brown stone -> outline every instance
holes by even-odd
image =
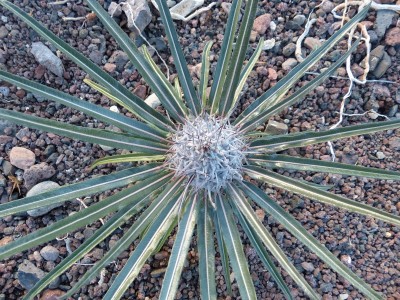
[[[110,63],[106,63],[104,66],[104,70],[110,73],[113,73],[116,69],[118,67],[114,64]]]
[[[35,163],[35,155],[31,150],[20,147],[14,147],[10,152],[9,156],[10,158],[10,163],[16,167],[25,170],[27,169]]]
[[[269,26],[271,22],[272,18],[270,14],[263,14],[255,19],[253,26],[253,30],[255,31],[261,35],[265,34],[265,33],[269,27]]]
[[[142,85],[140,85],[136,87],[133,91],[134,94],[142,99],[145,99],[147,94],[147,90],[146,86]]]
[[[41,298],[40,296],[40,300],[55,300],[60,299],[58,298],[62,296],[66,293],[64,291],[57,289],[48,289],[43,292]]]
[[[392,46],[400,45],[400,29],[399,27],[395,27],[387,31],[385,39],[386,44]]]

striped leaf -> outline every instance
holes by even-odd
[[[299,194],[321,202],[353,212],[376,218],[385,222],[400,226],[400,217],[359,202],[345,198],[311,186],[312,185],[305,184],[296,180],[276,173],[259,167],[249,165],[245,167],[244,171],[251,177],[297,194]]]
[[[230,269],[228,253],[225,243],[223,239],[223,235],[221,227],[219,223],[216,211],[213,212],[213,217],[216,237],[219,251],[221,259],[221,262],[223,270],[223,275],[224,277],[228,295],[232,296],[232,288],[230,278]]]
[[[258,0],[247,0],[244,15],[242,18],[241,23],[231,59],[231,63],[229,66],[223,88],[219,105],[219,113],[222,115],[226,115],[234,104],[234,99],[237,87],[239,82],[240,76],[248,46],[251,32],[257,8]]]
[[[177,180],[177,181],[168,185],[163,191],[130,227],[127,232],[125,232],[123,236],[94,266],[83,275],[80,279],[63,297],[63,299],[67,299],[77,292],[80,288],[90,282],[91,279],[95,276],[109,263],[118,257],[118,255],[129,247],[139,236],[152,222],[156,222],[166,217],[159,212],[165,212],[175,207],[179,195],[174,196],[180,188],[181,180]],[[141,244],[145,240],[143,237]],[[130,258],[130,263],[133,263]],[[162,234],[158,237],[161,238]]]
[[[71,266],[84,257],[95,247],[107,238],[120,226],[128,220],[141,209],[143,204],[150,199],[143,198],[139,203],[131,203],[125,208],[121,210],[113,216],[91,236],[84,241],[78,248],[65,258],[53,269],[35,284],[33,288],[29,290],[27,294],[24,296],[23,300],[34,300],[35,296],[41,292],[49,284],[60,276],[70,268]]]
[[[272,259],[264,247],[261,240],[257,234],[255,230],[243,216],[235,205],[235,213],[238,218],[241,225],[246,235],[249,239],[252,245],[256,251],[260,259],[278,286],[284,294],[287,299],[293,299],[293,298],[288,287],[284,281],[279,271],[275,265]]]
[[[182,99],[180,91],[177,90],[176,85],[175,87],[171,85],[171,84],[168,80],[154,61],[151,56],[146,46],[144,45],[140,47],[145,59],[149,62],[154,71],[158,76],[168,90],[176,96],[173,99],[180,108],[185,114],[185,117],[187,117],[188,113],[187,109]]]
[[[386,170],[375,168],[365,167],[347,164],[303,158],[273,154],[271,155],[254,155],[250,156],[249,161],[250,162],[258,164],[268,168],[278,168],[291,169],[305,171],[310,171],[328,173],[333,173],[345,175],[356,176],[380,179],[395,180],[400,180],[400,172]]]
[[[68,217],[35,231],[8,244],[0,248],[0,259],[8,258],[14,254],[18,253],[54,239],[59,236],[72,232],[94,222],[103,217],[118,210],[123,209],[129,204],[133,202],[137,202],[148,197],[153,191],[164,185],[167,181],[171,179],[172,175],[161,173],[157,176],[153,176],[139,183],[134,186],[107,198],[104,200],[95,204]]]
[[[336,69],[342,65],[347,58],[356,48],[360,42],[360,38],[353,43],[350,49],[325,71],[322,73],[288,97],[281,101],[277,100],[274,104],[270,103],[268,108],[263,111],[259,113],[252,119],[241,126],[241,131],[248,132],[255,128],[267,120],[272,116],[278,114],[286,108],[293,104],[302,99],[313,89],[319,85],[327,78],[333,74]]]
[[[370,299],[382,299],[382,296],[374,290],[340,261],[337,257],[330,252],[314,237],[302,226],[302,224],[295,219],[272,199],[267,196],[264,192],[249,182],[244,182],[240,184],[240,188],[254,201],[269,214],[271,215],[299,240],[307,246],[310,250],[314,252],[335,271],[346,279],[355,287],[361,291]]]
[[[166,156],[164,155],[151,155],[140,153],[129,153],[131,154],[127,154],[108,156],[97,160],[91,165],[91,169],[93,169],[98,166],[101,165],[112,163],[124,163],[128,162],[151,161],[155,161],[164,160]]]
[[[134,136],[157,141],[166,137],[166,134],[156,130],[146,124],[124,116],[86,101],[82,100],[60,91],[9,73],[0,70],[0,79],[8,82],[31,92],[36,95],[42,96],[47,99],[55,101],[64,105],[78,110],[103,122],[114,125]]]
[[[280,100],[293,85],[298,80],[303,76],[305,72],[321,59],[340,39],[346,35],[349,30],[365,17],[371,4],[368,4],[356,15],[338,31],[334,34],[320,47],[311,53],[304,61],[294,68],[282,79],[273,87],[266,92],[257,99],[238,117],[234,123],[236,125],[241,125],[258,116],[266,107],[271,106],[279,102]]]
[[[199,92],[200,98],[202,102],[202,109],[205,109],[207,105],[207,96],[206,91],[208,84],[209,77],[210,63],[209,57],[211,48],[212,46],[212,42],[208,41],[205,46],[203,50],[202,57],[201,76],[200,81]]]
[[[233,100],[233,102],[229,112],[228,117],[233,111],[235,109],[241,93],[249,75],[253,69],[258,60],[261,53],[264,42],[264,39],[265,38],[261,37],[257,47],[256,49],[247,63],[240,73],[240,79],[237,86]]]
[[[99,4],[97,0],[86,0],[86,2],[109,32],[115,39],[127,55],[140,74],[158,97],[161,102],[170,115],[177,121],[183,121],[185,113],[179,105],[177,105],[175,94],[170,91],[165,85],[163,81],[153,69],[149,63],[140,52],[134,43],[101,5]]]
[[[0,118],[25,126],[35,129],[41,130],[54,133],[63,136],[88,142],[112,147],[150,154],[165,154],[168,149],[168,146],[163,144],[147,140],[136,138],[125,134],[112,132],[110,131],[77,126],[56,121],[37,117],[19,112],[8,110],[0,109]]]
[[[242,299],[247,300],[255,300],[256,298],[255,288],[250,275],[246,258],[243,251],[243,247],[235,220],[234,219],[232,209],[227,199],[222,199],[222,196],[217,195],[216,203],[218,220],[221,227],[221,231],[223,232],[223,239],[226,245],[232,268],[233,269],[240,293]]]
[[[156,126],[167,131],[174,124],[161,114],[156,111],[143,102],[143,100],[133,94],[116,80],[105,72],[93,62],[85,57],[78,51],[69,45],[50,31],[28,14],[15,5],[9,2],[10,1],[1,0],[0,4],[7,8],[19,18],[22,20],[44,39],[48,41],[67,56],[100,84],[106,88],[116,97],[122,101],[127,108],[138,117],[146,121],[151,125]]]
[[[240,194],[236,187],[231,186],[230,187],[230,194],[237,208],[254,231],[255,234],[261,239],[264,244],[277,260],[286,271],[301,288],[307,295],[311,299],[318,300],[322,297],[316,293],[290,261],[268,231],[259,220],[255,214],[251,207],[247,202]]]
[[[199,196],[197,193],[194,195],[189,197],[189,202],[178,225],[178,230],[166,271],[160,293],[159,299],[171,300],[175,299],[176,293],[181,275],[188,252],[195,226],[197,222],[199,210]]]
[[[260,152],[272,152],[281,151],[286,149],[306,146],[354,136],[358,135],[369,134],[385,130],[395,129],[400,127],[400,119],[393,119],[395,120],[369,123],[358,125],[350,126],[317,132],[306,132],[284,135],[273,136],[253,141],[250,145],[250,149]]]
[[[172,56],[173,56],[175,65],[182,88],[185,99],[193,115],[198,115],[201,111],[201,104],[193,85],[184,55],[179,43],[178,37],[172,20],[171,14],[167,5],[166,1],[156,0],[168,40]]]
[[[216,68],[213,74],[213,82],[212,84],[209,98],[208,103],[211,108],[211,113],[215,113],[218,109],[219,103],[226,78],[226,73],[230,64],[232,63],[231,58],[232,54],[233,42],[235,38],[236,31],[242,3],[242,0],[232,1],[232,4],[229,15],[227,23],[225,28],[224,37]]]
[[[155,218],[153,223],[130,257],[126,262],[124,266],[111,285],[103,299],[106,300],[110,300],[121,299],[125,292],[139,273],[147,259],[154,253],[154,251],[158,244],[159,240],[163,237],[170,226],[175,220],[177,217],[179,202],[176,198],[171,200],[159,214]]]
[[[217,300],[216,289],[215,258],[215,253],[213,233],[212,222],[212,210],[205,196],[201,201],[198,224],[197,225],[197,242],[199,257],[199,273],[200,289],[201,299],[206,300]]]
[[[160,170],[161,164],[156,163],[146,164],[148,165],[128,169],[107,175],[97,177],[81,182],[74,184],[63,186],[57,189],[46,192],[33,196],[28,197],[3,204],[0,204],[0,218],[5,216],[27,211],[33,209],[50,205],[56,203],[60,203],[68,200],[101,192],[124,186],[137,181],[142,180],[150,176]]]

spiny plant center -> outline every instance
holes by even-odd
[[[227,123],[222,119],[205,114],[189,120],[172,136],[173,142],[168,159],[169,166],[175,170],[177,176],[186,176],[190,184],[198,190],[203,189],[213,192],[219,191],[234,179],[242,180],[242,167],[245,156],[245,152],[246,145],[243,138],[238,132],[237,128]]]

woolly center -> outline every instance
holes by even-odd
[[[168,159],[169,166],[175,170],[177,176],[186,175],[190,183],[196,190],[203,189],[213,192],[219,191],[234,179],[242,180],[242,167],[245,156],[244,153],[246,146],[243,138],[238,133],[237,129],[233,126],[220,119],[207,115],[203,115],[187,121],[173,136],[173,142]]]

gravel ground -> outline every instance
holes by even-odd
[[[320,241],[360,276],[389,299],[400,299],[400,229],[382,222],[326,206],[284,191],[265,186],[268,193],[290,212]],[[21,186],[21,194],[15,189],[11,196],[12,182],[8,176],[23,177],[25,171],[10,164],[10,150],[18,146],[33,151],[35,164],[46,163],[41,166],[54,175],[48,179],[61,185],[108,173],[124,166],[102,166],[90,172],[88,168],[95,159],[119,152],[114,150],[106,151],[99,146],[13,125],[0,120],[0,203],[24,197],[27,191],[27,178]],[[62,5],[51,6],[45,1],[12,0],[69,43],[97,63],[104,66],[108,71],[143,99],[151,93],[134,68],[118,50],[116,43],[96,19],[64,22],[62,16],[85,16],[88,12],[85,5],[79,0]],[[114,104],[83,83],[86,74],[61,54],[64,70],[63,77],[57,77],[39,64],[30,52],[31,44],[40,40],[36,34],[0,6],[0,68],[39,82],[105,107],[110,107]],[[263,35],[267,39],[275,39],[274,48],[263,52],[248,81],[247,88],[237,112],[241,111],[265,90],[271,87],[287,73],[286,66],[294,58],[293,45],[304,29],[302,22],[319,1],[260,1],[258,15],[270,14],[272,24]],[[372,108],[393,118],[399,118],[400,90],[400,41],[396,33],[400,25],[399,15],[390,16],[372,11],[367,16],[373,49],[381,44],[391,60],[391,64],[380,79],[393,82],[373,82],[356,86],[345,108],[346,113],[363,113]],[[364,299],[362,295],[302,245],[270,217],[266,216],[262,219],[284,250],[313,287],[327,299]],[[337,122],[340,104],[349,84],[348,80],[331,78],[296,105],[275,117],[275,121],[287,124],[290,132],[325,129]],[[333,186],[332,191],[396,214],[400,213],[400,184],[396,182],[308,172],[281,171],[286,175]],[[392,170],[400,170],[400,129],[333,142],[337,161]],[[0,263],[0,299],[20,299],[26,290],[17,277],[26,268],[36,276],[49,271],[68,254],[65,240],[56,240],[20,254]],[[193,67],[193,77],[206,41],[215,41],[211,55],[212,65],[216,63],[226,21],[226,4],[220,5],[188,22],[176,22],[188,64]],[[20,111],[27,111],[38,116],[95,128],[106,128],[105,124],[92,119],[79,112],[40,98],[0,81],[0,107]],[[0,246],[82,209],[78,201],[71,201],[43,216],[33,217],[24,214],[0,219]],[[161,251],[149,260],[127,293],[125,299],[157,299],[173,240],[171,236]],[[88,264],[95,263],[127,227],[127,225],[93,250],[90,255],[59,278],[40,298],[47,299],[70,288],[89,268]],[[244,246],[259,299],[283,299],[282,295],[265,270],[245,238]],[[196,243],[194,238],[176,299],[199,299]],[[123,266],[134,244],[109,265],[102,284],[97,279],[80,291],[79,299],[101,299],[118,270]],[[156,10],[152,9],[153,19],[143,33],[154,45],[173,70],[172,62]],[[331,13],[332,2],[326,1],[323,6],[314,10],[319,22],[311,29],[309,36],[317,39],[328,39],[334,19]],[[328,145],[322,144],[288,151],[291,155],[326,160],[330,159]],[[78,247],[101,223],[97,222],[69,235],[72,250]],[[227,296],[219,258],[217,254],[217,286],[220,299],[240,299],[237,286],[233,283],[233,298]],[[346,42],[342,41],[313,70],[318,70],[329,65],[346,48]],[[358,117],[344,117],[343,126],[375,121],[366,116]],[[358,72],[361,61],[365,56],[365,49],[360,46],[353,58],[353,71]],[[304,295],[283,271],[286,282],[291,288],[296,299],[305,299]],[[84,199],[86,205],[99,201],[114,191]],[[313,75],[305,75],[294,89],[299,88],[311,79]],[[249,53],[256,47],[260,34],[254,34]],[[338,70],[338,75],[346,75],[344,68]],[[120,107],[121,114],[131,115]],[[121,25],[125,28],[125,21],[121,18]],[[377,79],[371,74],[368,79]]]

